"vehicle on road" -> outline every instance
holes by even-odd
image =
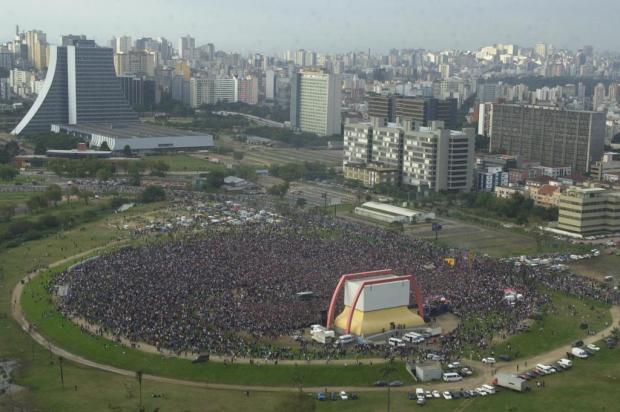
[[[491,357],[487,357],[482,359],[482,363],[487,364],[495,364],[496,362],[495,358]]]
[[[393,381],[389,382],[389,386],[392,387],[399,387],[403,386],[403,382],[399,380],[395,380],[397,381]]]

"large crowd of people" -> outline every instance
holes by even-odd
[[[605,301],[618,300],[618,295],[596,282],[560,275],[551,275],[540,269],[519,267],[490,258],[468,256],[461,251],[451,250],[395,232],[342,221],[319,215],[304,214],[274,223],[257,223],[209,230],[197,237],[121,249],[74,266],[55,278],[50,289],[66,291],[57,300],[60,310],[67,316],[84,320],[99,327],[100,332],[177,352],[208,352],[236,356],[301,356],[315,358],[325,356],[302,344],[301,355],[271,345],[274,339],[320,321],[341,274],[388,268],[398,273],[415,275],[424,295],[443,297],[453,313],[461,319],[460,325],[442,340],[442,350],[448,356],[457,356],[465,346],[486,347],[494,333],[515,333],[521,321],[529,318],[543,307],[549,298],[539,285]],[[504,290],[512,287],[523,297],[508,305]],[[296,294],[303,291],[313,291],[313,299],[300,299]],[[444,261],[447,256],[456,257],[456,264],[452,266]],[[358,347],[360,353],[367,353],[368,347]]]

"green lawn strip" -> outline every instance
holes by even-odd
[[[581,323],[587,323],[591,330],[600,331],[609,325],[611,321],[611,316],[609,312],[609,305],[590,299],[582,299],[556,292],[551,292],[552,298],[552,304],[547,309],[547,313],[539,319],[535,320],[531,326],[530,331],[512,336],[503,342],[494,346],[495,354],[508,354],[517,358],[525,358],[537,355],[571,343],[586,336],[586,330],[580,328]],[[576,316],[568,309],[569,305],[575,305]],[[507,349],[510,344],[511,350]]]
[[[103,338],[93,336],[82,332],[79,327],[64,319],[50,301],[45,288],[55,271],[42,274],[30,283],[24,292],[22,302],[24,312],[28,319],[36,325],[36,329],[57,345],[69,351],[97,362],[131,370],[141,370],[146,373],[183,379],[234,384],[291,385],[301,377],[303,384],[308,386],[337,385],[370,385],[381,377],[383,365],[354,365],[354,360],[350,366],[338,365],[305,365],[301,362],[299,368],[292,365],[270,365],[252,366],[245,364],[237,364],[229,365],[213,362],[202,364],[193,364],[187,360],[175,358],[167,358],[157,355],[148,354],[118,345]],[[398,363],[394,378],[410,382],[410,375],[406,372],[402,363]]]

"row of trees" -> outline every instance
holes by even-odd
[[[286,181],[302,180],[329,179],[336,177],[336,172],[325,164],[320,162],[306,162],[299,163],[289,163],[282,165],[272,165],[269,169],[270,174],[273,176],[278,177]]]
[[[117,171],[121,170],[129,174],[131,179],[136,179],[139,186],[139,178],[142,173],[149,171],[150,175],[162,177],[166,175],[170,168],[168,164],[162,160],[153,160],[143,159],[112,162],[100,159],[51,159],[46,163],[46,167],[51,171],[57,175],[71,178],[96,178],[102,181],[110,179]]]
[[[296,147],[313,147],[326,146],[329,141],[342,141],[343,137],[339,135],[331,136],[319,136],[313,133],[303,132],[296,132],[290,129],[284,128],[277,128],[266,126],[256,126],[246,128],[246,134],[267,138],[287,144]]]
[[[540,221],[555,221],[558,217],[558,211],[557,207],[553,207],[547,208],[535,205],[533,200],[517,193],[508,199],[498,198],[492,193],[467,193],[464,200],[467,207],[476,209],[481,213],[485,214],[490,213],[500,217],[514,220],[519,224],[525,224],[531,221],[539,220]]]

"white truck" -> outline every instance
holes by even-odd
[[[495,374],[494,385],[514,390],[519,392],[523,392],[527,390],[527,381],[515,375],[511,374],[501,373]]]

